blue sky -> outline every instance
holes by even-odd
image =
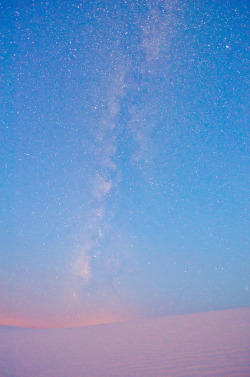
[[[249,275],[247,198],[247,114],[247,3],[243,1],[103,1],[39,1],[7,2],[1,5],[2,32],[3,97],[1,123],[1,244],[1,322],[26,325],[52,326],[60,320],[61,325],[84,324],[152,315],[165,315],[244,306],[249,306]]]

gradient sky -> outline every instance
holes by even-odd
[[[1,105],[0,236],[0,324],[46,327],[80,325],[149,316],[156,316],[249,306],[249,272],[247,198],[247,75],[247,1],[240,1],[86,0],[10,1],[1,2],[1,59],[3,88]]]

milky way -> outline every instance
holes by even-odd
[[[19,4],[5,4],[1,6],[3,24],[1,30],[2,39],[1,60],[4,78],[1,135],[1,277],[2,281],[0,319],[3,324],[44,326],[98,323],[141,316],[185,313],[245,306],[249,305],[247,251],[247,117],[247,36],[247,7],[241,2],[222,2],[136,1],[100,1],[62,1],[48,2],[24,1]]]

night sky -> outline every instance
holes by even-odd
[[[1,37],[0,60],[1,67],[0,190],[0,324],[34,327],[74,326],[123,320],[140,317],[159,316],[249,306],[249,256],[248,252],[247,183],[247,116],[248,110],[247,87],[247,1],[88,0],[19,1],[5,0],[1,2]]]

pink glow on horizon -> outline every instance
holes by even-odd
[[[134,319],[138,317],[136,314],[116,311],[99,310],[97,313],[77,314],[69,316],[63,315],[52,316],[54,317],[45,316],[41,319],[41,315],[30,318],[24,315],[22,316],[4,315],[0,316],[0,326],[11,326],[24,328],[43,329],[69,328],[91,326],[111,323],[122,322]]]

